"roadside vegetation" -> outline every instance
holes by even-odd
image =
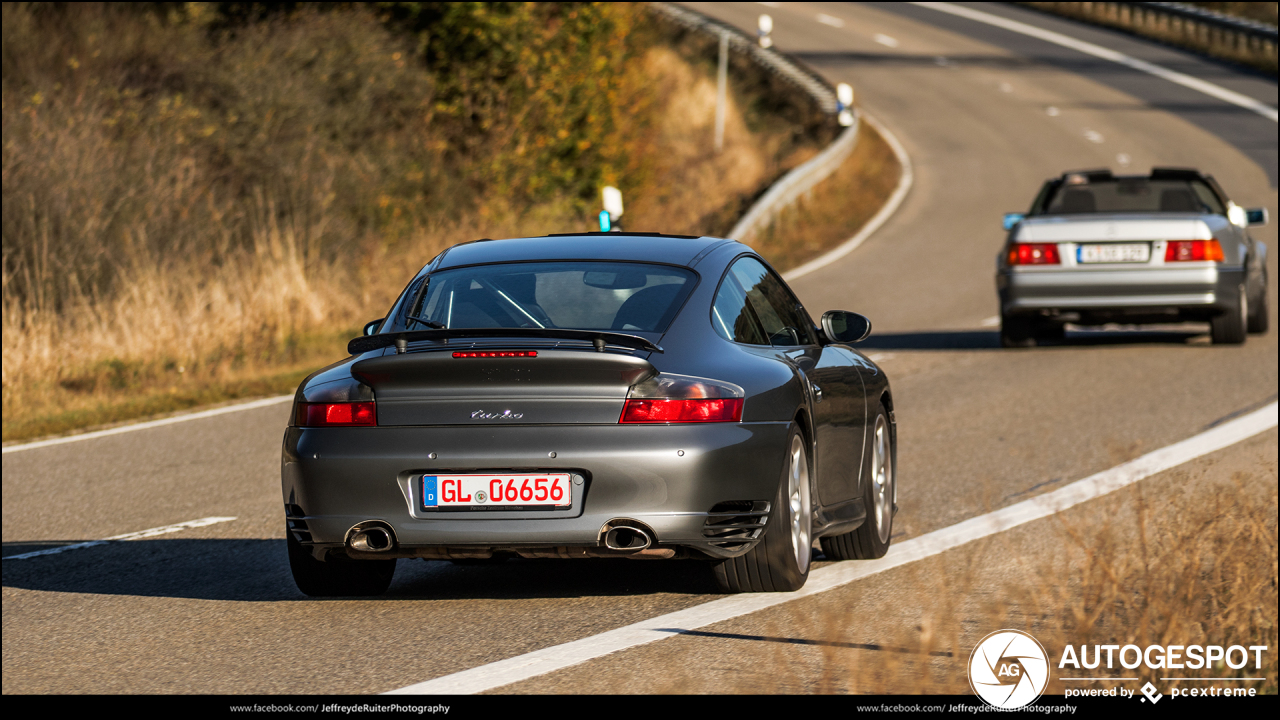
[[[1052,665],[1042,705],[1060,704],[1065,689],[1137,689],[1150,680],[1166,696],[1172,687],[1242,687],[1273,695],[1277,693],[1277,455],[1275,429],[1226,450],[1048,518],[796,603],[749,627],[737,621],[720,652],[734,651],[733,670],[658,680],[634,692],[734,693],[953,694],[979,702],[968,685],[967,667],[973,647],[987,634],[1006,627],[1031,633],[1044,647]],[[1243,668],[1233,669],[1220,662],[1201,670],[1123,669],[1056,667],[1067,644],[1089,646],[1091,659],[1096,645],[1174,645],[1267,646],[1261,670],[1255,670],[1253,653]],[[1169,682],[1161,677],[1262,678],[1251,682]],[[1137,681],[1065,682],[1061,677],[1137,676]],[[714,646],[703,648],[707,656],[722,657]],[[773,638],[774,642],[751,641],[750,636]]]
[[[1257,42],[1238,42],[1227,34],[1207,31],[1194,25],[1155,15],[1146,15],[1131,3],[1025,2],[1023,4],[1039,10],[1090,23],[1113,28],[1219,59],[1248,66],[1275,77],[1277,71],[1276,45]],[[1277,2],[1192,2],[1184,4],[1227,15],[1273,26],[1277,25]]]
[[[593,229],[602,185],[618,185],[626,198],[625,229],[698,234],[722,234],[773,180],[815,153],[835,135],[831,122],[798,92],[737,57],[733,61],[725,149],[713,151],[715,49],[712,42],[661,23],[639,4],[401,3],[272,7],[234,3],[4,5],[3,34],[3,440],[43,436],[231,399],[290,392],[307,373],[341,356],[346,340],[386,308],[412,272],[445,247],[467,240]],[[778,247],[783,266],[803,256]]]

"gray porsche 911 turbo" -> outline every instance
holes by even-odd
[[[751,247],[726,239],[639,233],[587,233],[466,243],[442,252],[415,275],[387,314],[349,343],[350,357],[310,375],[299,387],[283,444],[282,477],[290,568],[298,588],[311,596],[377,595],[389,588],[397,558],[469,561],[510,558],[698,558],[709,562],[719,585],[726,592],[791,591],[806,582],[815,538],[829,559],[876,558],[887,552],[896,508],[896,430],[889,384],[883,370],[849,346],[870,334],[870,321],[854,312],[830,311],[817,327],[786,284]]]

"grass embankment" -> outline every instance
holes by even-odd
[[[1274,76],[1277,72],[1277,59],[1274,46],[1256,41],[1252,43],[1237,42],[1226,34],[1155,13],[1147,14],[1132,4],[1117,3],[1043,2],[1024,2],[1023,4],[1042,11],[1086,22],[1113,28],[1219,59],[1248,66]],[[1185,4],[1224,14],[1255,21],[1273,26],[1277,26],[1277,3],[1253,2],[1194,2]]]
[[[513,237],[592,227],[601,185],[617,184],[627,197],[626,227],[676,233],[723,234],[764,187],[828,143],[836,129],[804,96],[739,58],[733,59],[725,151],[713,151],[715,44],[657,22],[641,7],[623,4],[476,5],[410,4],[322,7],[277,12],[239,5],[6,5],[3,29],[3,439],[15,441],[237,398],[290,392],[309,371],[343,356],[344,341],[384,311],[411,273],[444,247],[481,237]]]
[[[628,676],[632,693],[725,693],[952,694],[974,698],[967,679],[971,650],[989,633],[1008,628],[1029,632],[1043,645],[1050,660],[1050,680],[1039,705],[1060,704],[1066,689],[1139,689],[1149,680],[1168,698],[1171,688],[1234,687],[1274,695],[1277,691],[1277,436],[1274,430],[1070,510],[794,603],[704,628],[709,635],[673,638],[596,662],[591,674],[606,681]],[[1251,650],[1245,666],[1234,670],[1220,661],[1204,669],[1124,668],[1117,659],[1096,668],[1059,666],[1066,646],[1088,645],[1091,665],[1098,646],[1266,646],[1260,669]],[[660,666],[700,667],[699,674],[659,673],[635,681],[632,668]],[[1063,678],[1128,677],[1136,680],[1070,681]],[[1262,680],[1205,682],[1204,678],[1258,678]],[[587,685],[582,692],[608,692],[607,688]]]

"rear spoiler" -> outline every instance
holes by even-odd
[[[475,338],[498,337],[563,339],[591,341],[598,352],[603,352],[608,344],[661,353],[665,352],[662,347],[639,336],[614,332],[565,329],[531,328],[458,328],[392,332],[354,338],[348,344],[348,354],[355,355],[392,346],[397,347],[397,353],[404,353],[409,342],[438,341],[459,338]]]

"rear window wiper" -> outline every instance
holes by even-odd
[[[435,329],[443,329],[447,326],[441,323],[427,319],[411,315],[409,315],[405,318],[410,321],[414,321]]]
[[[456,338],[510,337],[515,338],[540,338],[590,341],[600,353],[609,344],[641,350],[663,353],[662,347],[642,337],[629,334],[604,331],[546,328],[453,328],[441,329],[391,332],[353,338],[348,345],[348,352],[353,355],[394,346],[398,353],[403,353],[409,342],[438,341]]]

